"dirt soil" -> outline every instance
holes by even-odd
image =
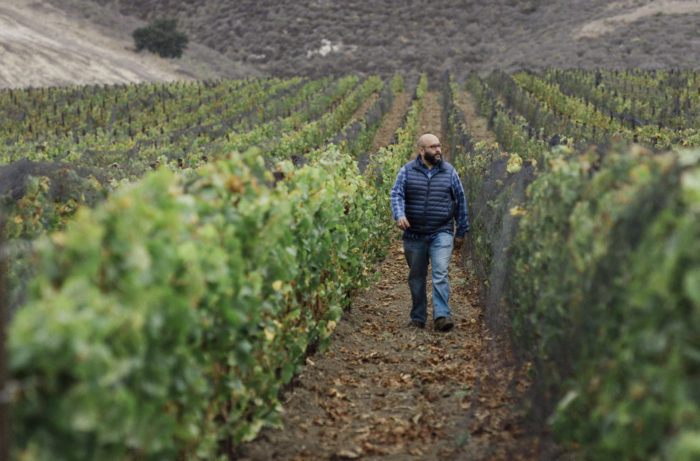
[[[347,124],[348,126],[366,114],[369,109],[379,98],[379,93],[375,92],[365,99],[365,100],[355,112],[348,121]]]
[[[456,327],[448,333],[435,332],[430,321],[424,330],[408,326],[411,301],[407,283],[407,268],[399,233],[397,229],[386,258],[377,268],[378,279],[352,300],[352,308],[345,312],[332,336],[329,348],[308,357],[305,365],[288,390],[281,396],[283,429],[265,428],[255,441],[241,445],[234,459],[242,460],[411,460],[442,459],[487,460],[540,460],[541,451],[539,439],[527,431],[520,400],[530,385],[521,367],[515,365],[507,341],[491,334],[485,324],[479,293],[480,282],[458,254],[454,254],[450,266],[451,293],[449,301]],[[437,93],[427,93],[420,131],[442,134]],[[393,111],[384,123],[395,130],[401,118]],[[432,315],[431,284],[428,280],[429,319]],[[394,109],[404,101],[397,98]]]
[[[484,117],[480,115],[476,102],[470,92],[461,91],[457,93],[455,100],[458,106],[464,113],[469,126],[468,127],[473,136],[479,141],[484,141],[490,145],[496,142],[496,138],[494,134],[488,130],[488,121]]]
[[[625,2],[613,2],[608,8],[611,10],[622,9],[626,12],[610,17],[598,19],[586,23],[582,25],[579,31],[572,34],[575,39],[590,38],[594,38],[614,32],[618,28],[650,16],[675,15],[683,15],[687,14],[700,13],[700,3],[696,0],[658,0],[648,4],[641,6],[630,5]]]
[[[2,62],[0,69],[0,85],[6,87],[42,86],[49,81],[59,85],[102,83],[118,83],[151,80],[171,80],[182,79],[175,66],[154,56],[131,53],[117,46],[116,42],[103,36],[94,29],[85,26],[76,28],[72,19],[56,8],[40,2],[28,3],[6,3],[0,4],[0,39]]]
[[[406,280],[407,268],[398,231],[386,259],[378,269],[381,278],[353,300],[353,308],[346,312],[333,334],[329,350],[309,357],[293,388],[282,398],[284,430],[266,428],[256,440],[242,446],[238,455],[239,460],[378,459],[415,460],[432,459],[537,460],[537,441],[524,434],[523,417],[512,394],[522,394],[528,386],[527,380],[507,362],[508,352],[485,328],[478,296],[479,282],[453,259],[450,266],[451,289],[450,304],[456,327],[449,333],[434,332],[430,321],[424,331],[408,326],[411,301]]]
[[[403,92],[395,96],[390,113],[389,113],[384,122],[378,129],[375,135],[371,149],[372,154],[376,152],[381,148],[390,144],[397,127],[400,125],[404,115],[407,111],[411,100],[411,93]]]
[[[431,133],[437,136],[440,141],[442,154],[447,161],[450,162],[450,148],[448,140],[444,133],[442,123],[442,110],[440,93],[435,91],[427,91],[424,96],[423,103],[423,109],[421,113],[421,117],[418,124],[418,134]]]

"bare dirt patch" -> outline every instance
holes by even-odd
[[[425,93],[423,101],[423,109],[418,126],[418,134],[432,133],[438,137],[440,141],[442,154],[447,161],[450,162],[450,148],[448,140],[444,133],[442,125],[442,107],[440,103],[440,93],[435,91],[429,91]]]
[[[379,94],[375,92],[370,95],[361,105],[355,112],[347,123],[348,126],[358,119],[366,114],[369,109],[379,98]]]
[[[0,4],[0,88],[15,88],[93,84],[131,83],[147,81],[170,81],[188,79],[238,78],[249,76],[261,76],[260,72],[233,62],[222,55],[195,42],[190,43],[182,59],[165,59],[147,52],[135,53],[131,32],[146,23],[135,18],[128,18],[109,8],[90,3],[68,0],[5,2]]]
[[[423,101],[423,109],[420,115],[420,118],[418,126],[418,134],[431,133],[436,135],[443,143],[445,138],[442,127],[442,108],[439,101],[439,92],[433,91],[429,91],[425,93]]]
[[[577,39],[590,38],[595,38],[613,32],[618,28],[639,20],[646,17],[657,15],[680,15],[696,13],[700,13],[700,3],[696,0],[663,0],[659,1],[654,1],[648,4],[634,8],[627,12],[613,16],[599,19],[585,23],[578,30],[573,33],[573,37]],[[624,2],[614,2],[607,8],[627,6]]]
[[[480,115],[473,97],[470,92],[459,92],[456,96],[456,102],[459,108],[464,112],[468,127],[471,133],[476,139],[478,141],[484,141],[490,144],[497,142],[495,136],[488,128],[488,121]]]
[[[405,91],[395,96],[393,102],[391,111],[377,131],[374,138],[371,151],[373,153],[377,152],[380,148],[385,147],[390,144],[393,136],[397,129],[400,125],[411,101],[411,95]]]
[[[13,3],[0,4],[0,54],[2,62],[0,69],[0,87],[17,87],[106,83],[119,83],[157,80],[164,81],[183,79],[183,75],[177,72],[177,68],[168,62],[155,56],[128,52],[123,44],[106,37],[87,25],[76,27],[75,21],[61,11],[43,2]]]

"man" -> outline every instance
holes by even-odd
[[[439,139],[434,134],[424,134],[418,140],[418,157],[401,168],[391,191],[392,212],[399,228],[403,231],[404,252],[409,268],[408,281],[412,298],[409,326],[424,328],[427,320],[427,303],[426,284],[428,262],[432,262],[433,300],[433,326],[436,331],[450,331],[454,325],[448,303],[450,289],[448,275],[448,266],[453,247],[460,249],[463,243],[464,234],[469,231],[468,215],[465,195],[459,176],[453,166],[442,159]],[[454,221],[457,227],[453,243]]]

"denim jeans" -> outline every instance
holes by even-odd
[[[450,317],[450,310],[448,303],[450,289],[448,275],[448,267],[453,245],[453,235],[447,232],[442,232],[434,236],[417,240],[406,239],[403,241],[406,260],[410,269],[408,279],[409,286],[412,298],[412,308],[410,314],[411,320],[425,323],[427,319],[427,295],[426,291],[428,262],[432,263],[433,301],[433,320],[442,317]]]

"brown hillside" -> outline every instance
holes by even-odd
[[[167,81],[187,79],[239,78],[261,75],[253,66],[236,63],[208,47],[192,40],[182,59],[164,59],[146,52],[135,53],[131,32],[147,23],[134,17],[127,17],[96,4],[71,0],[52,4],[45,0],[28,1],[0,1],[0,88],[11,88],[140,82],[145,81]]]
[[[194,79],[238,78],[268,74],[280,76],[342,74],[350,73],[392,75],[396,69],[405,75],[427,71],[432,83],[446,69],[461,77],[473,70],[485,73],[495,68],[510,70],[525,68],[536,70],[547,67],[614,68],[699,68],[700,58],[700,2],[696,0],[589,0],[585,2],[572,0],[384,0],[376,3],[362,0],[316,0],[285,2],[266,0],[34,0],[30,2],[0,2],[0,52],[3,64],[0,74],[0,87],[16,87]],[[131,32],[158,17],[175,17],[191,39],[183,59],[164,60],[145,52],[135,54]]]
[[[494,68],[513,70],[521,68],[539,69],[544,67],[621,68],[637,67],[646,68],[672,67],[697,68],[700,64],[700,2],[693,0],[630,0],[626,1],[578,0],[386,0],[375,2],[360,0],[316,0],[285,2],[269,0],[93,0],[102,4],[117,5],[122,13],[149,20],[158,17],[176,17],[192,38],[215,49],[230,58],[251,64],[266,72],[282,76],[358,73],[391,75],[397,69],[403,72],[424,71],[434,78],[447,69],[461,76],[472,70],[486,72]],[[68,0],[51,0],[59,4]]]

